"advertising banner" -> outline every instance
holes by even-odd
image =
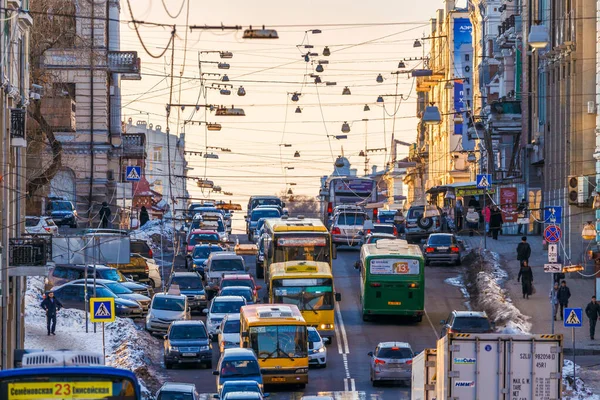
[[[506,188],[500,188],[500,207],[503,213],[502,214],[504,223],[512,223],[517,222],[518,214],[516,213],[517,209],[518,202],[517,195],[517,188],[511,187]]]
[[[459,78],[454,81],[454,111],[460,113],[455,115],[454,134],[458,134],[462,135],[466,130],[466,121],[464,121],[464,112],[470,109],[470,105],[472,97],[471,87],[472,65],[472,26],[469,18],[454,18],[454,24],[453,35],[454,37],[453,50],[454,71],[450,72],[452,76]]]

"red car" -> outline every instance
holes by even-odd
[[[187,241],[187,245],[186,249],[188,254],[190,254],[193,252],[195,245],[202,244],[206,244],[210,243],[219,244],[220,242],[219,234],[215,231],[209,230],[195,229],[190,232]]]
[[[249,274],[228,274],[223,276],[220,283],[220,287],[221,289],[228,286],[241,286],[250,287],[253,292],[253,299],[254,303],[258,303],[258,292],[262,287],[256,284],[253,277]]]

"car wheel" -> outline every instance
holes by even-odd
[[[167,362],[165,359],[164,364],[166,369],[172,369],[173,365],[174,364]]]
[[[304,383],[300,383],[299,385],[298,383],[298,388],[303,389],[307,388],[306,387],[306,384]]]
[[[208,369],[212,369],[212,361],[209,361],[205,363],[205,367]]]
[[[429,266],[430,265],[430,261],[427,259],[425,259],[425,266]]]
[[[149,280],[149,284],[152,288],[156,288],[156,286],[154,280],[150,278]]]
[[[325,363],[321,365],[321,368],[326,368],[327,367],[327,363]]]
[[[362,320],[366,322],[371,320],[371,316],[367,314],[364,314],[363,312],[362,319]]]
[[[77,228],[77,223],[75,223],[77,222],[73,223],[69,225],[71,229],[72,228]]]
[[[249,234],[247,235],[248,241],[252,241],[251,242],[253,241],[253,235],[251,234]]]

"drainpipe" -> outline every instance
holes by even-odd
[[[89,227],[93,227],[92,222],[92,198],[93,192],[94,170],[95,166],[94,161],[95,156],[94,151],[94,124],[93,120],[94,116],[94,42],[95,6],[95,3],[90,1],[91,7],[91,33],[90,56],[90,134],[90,150],[91,156],[90,167],[90,178],[88,204],[88,223]]]
[[[600,105],[600,74],[596,73],[596,125],[595,131],[596,139],[596,147],[593,156],[596,161],[596,185],[600,185],[600,114],[597,109]],[[600,28],[600,21],[597,16],[600,16],[600,0],[596,1],[596,13],[597,17],[596,22],[596,31],[598,32]],[[600,210],[595,210],[596,222],[596,231],[600,233]],[[600,41],[596,41],[596,66],[600,61]],[[596,241],[598,246],[600,244],[599,235],[597,235]],[[596,187],[596,191],[600,193],[600,188]],[[596,293],[597,297],[600,293]],[[595,287],[598,288],[598,283]]]

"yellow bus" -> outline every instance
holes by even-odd
[[[284,217],[273,219],[266,219],[264,225],[264,233],[260,239],[259,246],[264,251],[264,261],[261,266],[257,265],[256,278],[263,278],[266,284],[270,283],[269,271],[271,264],[280,262],[295,261],[315,261],[328,263],[331,267],[333,260],[336,256],[335,249],[332,245],[331,236],[328,230],[319,219],[293,218]]]
[[[334,291],[334,285],[331,267],[328,263],[311,261],[290,261],[281,263],[273,263],[270,268],[269,303],[293,304],[298,307],[308,325],[316,328],[323,337],[331,339],[334,335],[334,301],[341,301],[341,294]]]
[[[253,349],[258,359],[263,376],[263,384],[296,384],[303,388],[308,382],[308,342],[307,325],[298,308],[294,305],[278,304],[256,304],[240,307],[240,339],[241,347]]]

